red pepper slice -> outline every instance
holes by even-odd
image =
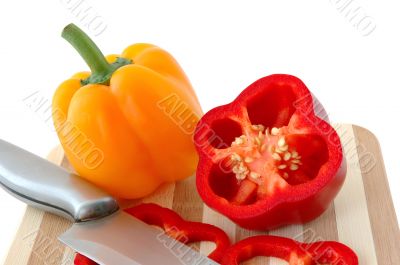
[[[182,218],[172,210],[152,203],[146,203],[130,208],[124,210],[124,211],[148,224],[157,226],[163,229],[167,235],[186,244],[203,241],[210,241],[216,243],[216,248],[207,256],[211,259],[215,260],[216,262],[220,262],[226,250],[230,245],[230,240],[224,231],[217,227],[209,224],[187,221]],[[80,254],[77,254],[75,258],[75,265],[95,265],[98,264]]]
[[[301,80],[291,75],[278,74],[265,77],[252,84],[241,93],[232,103],[212,109],[198,123],[194,139],[200,158],[196,176],[196,183],[199,194],[207,205],[228,217],[241,226],[250,229],[270,229],[287,224],[306,222],[316,218],[325,211],[340,189],[344,181],[346,170],[340,139],[334,129],[324,120],[316,115],[313,96]],[[322,107],[318,106],[321,113],[325,113]]]
[[[358,265],[358,260],[357,256],[350,248],[343,244],[332,241],[322,241],[308,244],[299,242],[288,238],[273,236],[254,236],[240,241],[233,245],[227,250],[221,263],[221,265],[236,265],[257,256],[264,256],[280,258],[289,262],[289,265],[342,265]]]
[[[97,265],[99,264],[95,262],[85,256],[81,254],[77,253],[75,256],[74,263],[74,265]]]

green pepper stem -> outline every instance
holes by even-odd
[[[105,74],[112,70],[112,68],[105,58],[103,54],[98,47],[92,40],[89,36],[78,27],[72,23],[67,25],[62,32],[62,37],[70,43],[78,52],[84,60],[94,74]]]
[[[105,58],[105,57],[96,44],[92,41],[90,37],[78,27],[72,23],[64,28],[62,32],[62,37],[70,43],[81,56],[89,67],[92,73],[90,77],[84,80],[81,80],[82,85],[91,84],[109,84],[109,81],[114,71],[123,66],[132,63],[132,61],[127,59],[121,58],[117,58],[116,62],[109,64]]]

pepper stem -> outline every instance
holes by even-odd
[[[92,73],[90,77],[84,80],[81,80],[82,85],[91,84],[109,84],[109,81],[114,71],[120,67],[132,63],[132,61],[127,59],[121,58],[117,58],[116,62],[109,64],[105,58],[103,54],[98,47],[89,36],[78,27],[75,24],[71,23],[64,28],[62,32],[62,37],[70,43],[81,56],[89,67]]]

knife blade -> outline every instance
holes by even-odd
[[[9,193],[30,205],[66,218],[74,222],[73,226],[59,237],[60,241],[72,248],[102,265],[134,265],[138,264],[145,265],[163,264],[168,265],[216,265],[217,263],[189,247],[169,237],[162,231],[146,224],[122,211],[119,207],[116,199],[78,176],[50,162],[5,141],[0,140],[0,185]]]

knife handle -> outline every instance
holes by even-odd
[[[7,142],[0,140],[0,183],[9,193],[28,204],[48,212],[50,212],[69,219],[75,222],[82,222],[101,218],[110,215],[119,209],[118,205],[115,199],[93,185],[81,178],[56,165],[29,152]]]

